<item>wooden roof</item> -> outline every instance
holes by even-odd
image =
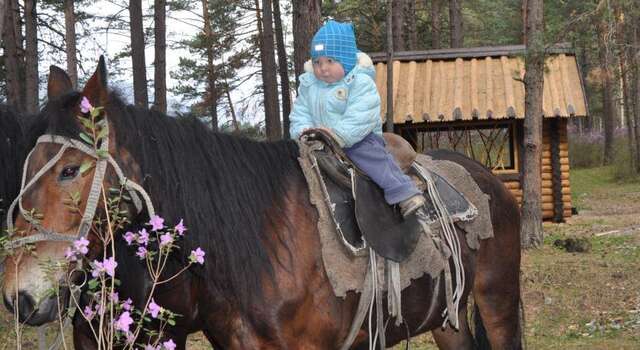
[[[394,123],[414,122],[412,123],[485,119],[524,118],[524,46],[512,46],[439,50],[416,52],[400,52],[396,54],[394,62]],[[544,117],[556,117],[587,116],[587,108],[584,91],[575,56],[564,46],[549,51],[546,62],[543,102]],[[386,73],[385,54],[371,54],[376,70],[376,83],[382,99],[381,111],[383,118],[386,114]]]

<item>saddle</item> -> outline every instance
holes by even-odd
[[[368,245],[379,255],[395,262],[402,262],[413,252],[423,230],[415,214],[403,219],[397,206],[391,206],[386,203],[382,189],[366,175],[349,159],[330,133],[321,129],[312,129],[305,132],[301,138],[303,142],[315,142],[321,144],[310,153],[317,163],[321,182],[324,184],[325,198],[331,210],[335,226],[345,245],[355,255],[366,254]],[[420,167],[415,161],[417,155],[412,146],[399,135],[384,133],[386,148],[394,157],[401,169],[415,181],[418,188],[425,192],[426,205],[422,212],[428,224],[438,220],[438,214],[432,200],[426,193],[427,180],[424,175],[426,170]],[[429,174],[452,218],[458,213],[467,213],[471,205],[465,197],[437,174],[430,172]]]

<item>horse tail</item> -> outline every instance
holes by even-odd
[[[472,319],[474,327],[474,340],[476,347],[476,349],[480,350],[491,349],[490,343],[487,334],[487,332],[484,326],[478,305],[474,303],[474,306],[472,314]]]

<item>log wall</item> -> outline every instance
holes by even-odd
[[[542,208],[544,220],[551,220],[554,216],[554,205],[552,160],[551,153],[551,134],[550,129],[553,124],[545,120],[543,127],[542,175]],[[558,132],[560,140],[559,148],[561,188],[563,208],[563,218],[571,217],[572,207],[572,201],[570,187],[570,177],[569,154],[567,132],[567,119],[562,118],[558,118]],[[519,180],[511,178],[503,180],[506,186],[515,196],[520,205],[522,201],[522,188]],[[524,157],[521,153],[520,157]]]

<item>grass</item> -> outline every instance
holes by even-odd
[[[621,183],[614,181],[611,168],[602,167],[590,169],[574,169],[571,174],[572,196],[579,213],[564,224],[544,223],[545,239],[542,248],[524,252],[522,264],[522,294],[525,310],[525,341],[528,349],[638,349],[640,342],[640,214],[640,182]],[[591,242],[592,248],[589,253],[568,253],[553,246],[554,240],[567,237],[585,237]],[[0,312],[0,349],[15,349],[15,338],[11,316],[3,308]],[[418,350],[437,349],[430,335],[424,335],[411,340],[411,349]],[[200,332],[190,336],[188,349],[208,349],[209,345]],[[36,348],[35,330],[27,329],[23,344],[25,349]]]

